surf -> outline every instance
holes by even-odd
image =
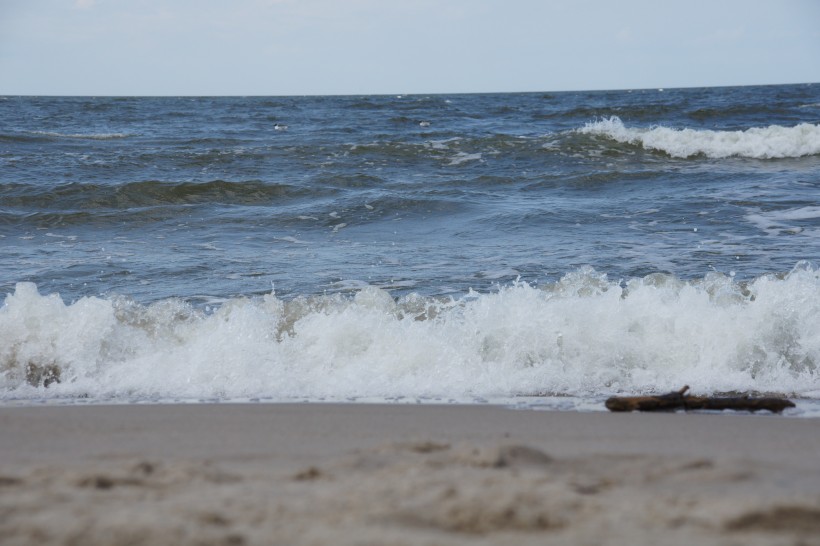
[[[726,131],[684,128],[680,129],[656,125],[648,128],[628,127],[617,115],[587,123],[576,132],[606,138],[620,143],[638,145],[645,149],[659,151],[675,158],[686,158],[701,156],[716,159],[739,157],[758,159],[770,159],[795,158],[820,154],[820,124],[802,123],[792,127],[773,125],[766,127],[752,127],[744,130]]]
[[[215,308],[197,308],[174,297],[144,306],[121,296],[87,297],[66,304],[58,294],[41,295],[32,283],[19,283],[0,309],[0,399],[86,398],[116,400],[266,398],[276,400],[340,400],[418,396],[462,400],[478,397],[506,397],[539,394],[558,396],[600,396],[620,392],[669,391],[683,384],[696,385],[699,392],[764,391],[820,399],[820,337],[815,330],[820,314],[820,271],[804,262],[785,275],[764,275],[750,282],[736,282],[732,277],[714,273],[692,281],[661,273],[626,280],[614,279],[589,267],[570,272],[558,281],[537,286],[519,280],[487,293],[468,292],[459,298],[427,297],[411,294],[396,299],[382,289],[366,285],[351,296],[336,294],[279,299],[274,292],[256,298],[235,297]]]

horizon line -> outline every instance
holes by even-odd
[[[312,93],[290,94],[269,94],[255,93],[243,94],[239,93],[231,94],[131,94],[78,94],[0,93],[0,97],[53,98],[266,98],[321,97],[353,97],[372,96],[376,97],[395,96],[401,97],[408,96],[476,95],[507,94],[533,94],[609,92],[655,91],[668,91],[690,89],[710,89],[750,87],[801,86],[810,86],[820,84],[820,82],[791,82],[787,83],[711,85],[674,86],[670,87],[659,86],[641,87],[571,89],[559,90],[499,91],[414,92],[406,93],[397,92],[393,93],[388,92],[368,93]]]

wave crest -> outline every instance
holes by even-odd
[[[129,138],[134,135],[126,133],[65,133],[45,131],[31,131],[30,134],[53,138],[89,140],[108,140]]]
[[[458,300],[408,296],[397,301],[378,287],[365,287],[352,298],[333,295],[283,301],[272,294],[257,299],[236,298],[209,314],[174,298],[145,306],[119,298],[84,298],[67,306],[58,295],[40,295],[32,283],[19,283],[0,310],[0,398],[53,397],[135,398],[270,397],[278,400],[401,396],[486,397],[539,393],[598,395],[621,391],[672,390],[685,383],[700,391],[774,391],[820,398],[820,339],[816,328],[820,314],[820,271],[802,265],[785,276],[766,275],[746,285],[716,273],[694,282],[659,273],[621,284],[588,267],[541,288],[518,282],[491,294],[470,293]]]
[[[820,154],[820,124],[803,123],[792,127],[774,125],[767,127],[755,127],[740,131],[717,131],[713,130],[677,129],[660,126],[648,128],[631,128],[624,125],[620,118],[614,116],[589,123],[577,131],[583,134],[605,137],[621,143],[639,145],[646,149],[660,151],[677,158],[686,158],[701,155],[711,158],[743,157],[761,159],[794,158]]]

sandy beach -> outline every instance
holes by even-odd
[[[397,544],[669,544],[820,545],[820,420],[746,415],[568,413],[512,410],[488,406],[444,406],[285,404],[174,405],[12,407],[0,408],[0,537],[4,545],[59,544],[103,545],[227,544]]]

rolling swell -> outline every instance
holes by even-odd
[[[59,185],[53,188],[20,184],[10,184],[0,185],[0,195],[5,206],[27,209],[49,209],[53,207],[88,210],[103,209],[125,209],[135,207],[150,207],[171,205],[230,204],[250,206],[263,206],[316,194],[314,190],[300,186],[262,182],[258,180],[236,182],[221,180],[204,182],[139,181],[116,186],[97,184],[71,183]]]
[[[411,141],[394,139],[386,139],[367,143],[351,145],[346,153],[354,157],[364,157],[374,160],[407,161],[432,161],[447,166],[455,166],[462,163],[459,159],[472,154],[486,154],[488,157],[501,154],[511,154],[535,156],[543,153],[543,138],[499,133],[474,137],[466,137],[456,134],[428,134],[424,140]]]
[[[748,117],[761,120],[770,119],[773,117],[788,117],[794,114],[793,108],[785,106],[751,104],[753,105],[727,105],[721,108],[711,107],[700,107],[686,111],[686,116],[694,120],[714,122],[716,120],[723,120],[741,117]],[[799,120],[799,117],[793,116]]]
[[[677,111],[676,107],[666,104],[647,105],[603,105],[596,107],[585,106],[577,107],[567,111],[552,111],[540,112],[533,115],[533,119],[540,120],[564,119],[575,120],[585,120],[611,116],[615,115],[626,119],[651,120],[661,119],[669,114]]]
[[[101,141],[126,139],[136,135],[125,133],[65,133],[50,131],[27,131],[16,133],[0,133],[0,142],[20,143],[35,142],[44,142],[64,140],[82,140]]]

